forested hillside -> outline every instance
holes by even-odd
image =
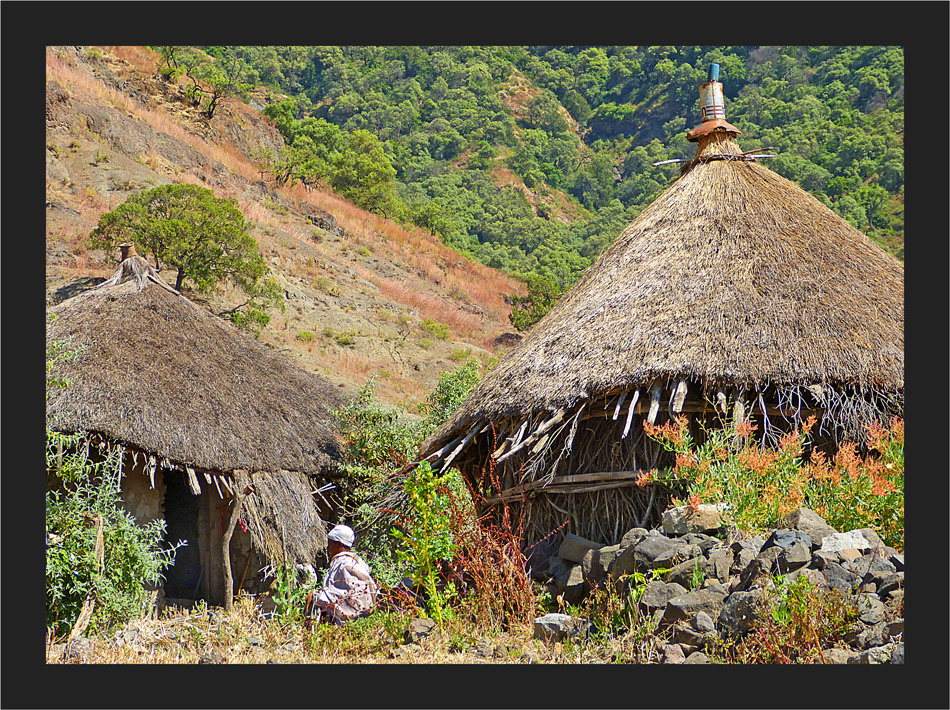
[[[693,155],[685,134],[699,123],[698,90],[712,61],[720,65],[728,120],[740,129],[743,149],[769,148],[769,167],[798,184],[901,259],[903,255],[903,49],[899,47],[450,46],[210,47],[165,49],[166,72],[179,71],[203,49],[214,64],[251,87],[267,87],[254,95],[287,140],[287,147],[258,155],[261,172],[277,182],[324,182],[368,210],[431,230],[458,252],[522,277],[549,277],[555,290],[568,288],[631,219],[679,174],[677,164],[653,167],[652,163]]]

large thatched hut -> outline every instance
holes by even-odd
[[[743,153],[736,140],[740,131],[726,121],[721,107],[703,103],[703,122],[687,136],[698,144],[695,156],[683,164],[680,177],[635,219],[568,293],[484,379],[448,422],[424,442],[419,456],[438,466],[456,465],[489,507],[506,503],[522,511],[528,541],[538,540],[567,520],[566,531],[610,544],[631,527],[655,521],[661,509],[636,482],[642,471],[672,463],[667,454],[644,434],[643,422],[659,424],[673,416],[687,416],[694,437],[702,441],[702,429],[728,418],[755,420],[765,441],[814,414],[820,422],[816,430],[831,448],[843,437],[860,438],[864,422],[902,412],[904,379],[903,265],[798,186],[764,166],[758,153]],[[722,99],[712,77],[699,94]]]
[[[340,453],[328,412],[342,400],[339,390],[201,308],[165,284],[134,248],[109,280],[50,309],[47,339],[80,351],[79,357],[57,366],[70,387],[48,391],[47,413],[52,429],[83,433],[83,442],[98,456],[117,450],[123,458],[122,500],[141,524],[160,518],[166,520],[168,543],[184,540],[163,589],[167,602],[188,603],[201,598],[212,604],[229,603],[225,580],[232,569],[232,590],[263,591],[261,569],[269,564],[315,563],[326,546],[325,508],[318,489],[335,475]],[[232,527],[231,516],[237,499],[243,501]],[[230,533],[228,558],[222,547]]]

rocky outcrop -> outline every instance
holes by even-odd
[[[602,545],[568,534],[545,568],[552,595],[566,604],[579,605],[592,589],[620,581],[643,586],[637,603],[640,611],[655,620],[662,643],[660,658],[663,663],[710,663],[710,657],[702,651],[714,639],[739,640],[753,629],[778,576],[791,583],[802,576],[821,590],[841,592],[858,616],[838,647],[823,650],[824,663],[903,663],[903,610],[904,554],[884,544],[871,528],[837,531],[812,510],[802,508],[783,518],[769,534],[751,536],[727,532],[722,526],[719,506],[701,506],[699,511],[682,508],[667,512],[659,530],[630,529],[616,545]],[[582,618],[550,613],[536,621],[536,638],[564,638],[585,625]]]

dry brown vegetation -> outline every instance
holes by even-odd
[[[252,225],[252,233],[275,275],[290,297],[283,313],[275,311],[260,339],[351,392],[359,388],[368,376],[379,373],[378,396],[386,402],[415,402],[434,386],[442,372],[458,364],[449,357],[463,346],[484,361],[501,354],[495,339],[510,330],[505,294],[525,294],[524,284],[512,277],[468,260],[443,245],[439,238],[418,228],[402,226],[361,209],[327,189],[265,185],[252,155],[256,147],[281,140],[276,130],[248,105],[229,101],[210,123],[181,101],[184,87],[163,81],[157,74],[159,55],[142,47],[99,46],[76,49],[48,47],[46,54],[47,84],[57,97],[48,101],[47,132],[47,291],[52,293],[80,278],[108,276],[115,256],[88,251],[84,242],[102,214],[120,205],[130,192],[168,182],[197,184],[213,190],[218,197],[233,198]],[[238,290],[225,285],[202,303],[217,313],[225,312],[245,300]],[[294,336],[301,331],[324,331],[359,333],[358,351],[326,337],[303,343]],[[427,319],[449,327],[447,340],[432,339],[420,326]],[[128,155],[126,138],[141,134],[150,136],[148,145]],[[343,234],[331,234],[307,218],[325,214]],[[106,123],[94,113],[108,113],[108,134],[99,128]]]

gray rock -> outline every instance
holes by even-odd
[[[564,600],[570,604],[577,604],[582,600],[589,589],[583,574],[582,566],[578,563],[570,567],[566,577],[558,578],[557,583],[557,590],[558,594],[563,595]]]
[[[703,533],[688,533],[681,537],[682,541],[688,544],[698,545],[704,555],[716,547],[725,547],[724,543],[719,538]]]
[[[823,650],[822,655],[825,663],[830,664],[845,664],[852,663],[852,659],[856,658],[859,654],[856,652],[850,650],[835,648]]]
[[[637,543],[649,534],[649,532],[646,528],[632,528],[623,535],[619,543],[621,548],[625,548]]]
[[[725,636],[740,636],[748,632],[754,625],[758,603],[760,596],[758,592],[738,591],[729,595],[717,617],[717,627],[720,633]]]
[[[846,562],[852,562],[861,558],[866,550],[860,550],[852,548],[840,550],[837,553],[839,563],[843,564]]]
[[[706,560],[701,554],[678,564],[671,568],[665,576],[666,581],[677,583],[689,589],[700,585],[705,578],[705,572]]]
[[[534,624],[534,638],[549,641],[555,641],[585,636],[589,632],[591,625],[589,621],[561,613],[550,613],[535,619]]]
[[[809,536],[813,550],[820,547],[825,536],[834,535],[837,531],[815,512],[806,508],[799,508],[786,516],[777,524],[776,528],[799,530]]]
[[[893,621],[892,621],[885,624],[885,636],[889,638],[897,636],[902,634],[904,629],[904,619],[898,619]]]
[[[673,622],[682,619],[686,619],[697,612],[702,611],[718,616],[720,610],[727,596],[724,590],[720,589],[707,588],[695,590],[669,600],[663,620]]]
[[[695,511],[689,506],[682,506],[670,509],[664,512],[661,523],[663,531],[668,535],[684,535],[688,533],[706,533],[720,529],[722,525],[721,512],[723,504],[710,505],[701,503]]]
[[[607,572],[611,563],[621,552],[621,545],[611,545],[590,550],[586,553],[581,563],[583,573],[589,584],[592,587],[598,586],[607,576]]]
[[[707,634],[714,634],[716,630],[713,620],[707,612],[703,611],[699,611],[692,617],[691,622],[693,628],[702,633]]]
[[[865,536],[858,531],[848,531],[850,532],[837,533],[823,537],[820,549],[823,551],[831,551],[836,552],[848,549],[866,550],[871,548],[872,546]]]
[[[417,644],[423,639],[429,636],[438,629],[438,624],[434,619],[428,618],[417,618],[412,619],[409,626],[404,635],[406,644]]]
[[[853,643],[860,649],[867,649],[881,646],[887,643],[886,625],[882,622],[868,627],[858,633]]]
[[[688,593],[688,589],[677,583],[668,583],[657,580],[651,582],[646,585],[639,601],[639,605],[650,611],[665,608],[670,600],[674,598]]]
[[[684,663],[687,664],[710,664],[711,662],[710,658],[704,653],[700,651],[695,651],[689,655],[686,659]]]
[[[858,586],[860,579],[854,574],[837,563],[832,562],[825,565],[822,571],[830,589],[838,591],[844,594],[849,594]]]
[[[814,552],[813,551],[810,565],[814,568],[820,570],[829,562],[835,562],[840,563],[840,559],[837,552],[819,550]]]
[[[884,547],[884,543],[875,531],[870,528],[862,528],[854,531],[863,536],[868,542],[872,548],[879,548]]]
[[[903,642],[895,642],[891,651],[891,664],[904,664],[904,646]]]
[[[678,643],[688,647],[699,648],[705,645],[707,639],[706,635],[679,621],[673,628],[673,640]]]
[[[718,548],[710,550],[705,565],[705,573],[708,578],[714,578],[724,583],[729,577],[734,558],[733,552],[727,548]]]
[[[667,664],[680,664],[684,663],[686,658],[682,648],[678,643],[668,643],[663,646],[662,652],[663,654],[663,659],[662,663]]]
[[[902,572],[904,569],[904,553],[894,553],[889,557],[889,561],[893,564],[898,572]]]
[[[870,648],[852,658],[848,663],[855,664],[890,664],[892,661],[892,656],[895,644],[886,644],[886,645]]]
[[[663,551],[656,556],[652,561],[651,565],[653,569],[670,569],[683,563],[688,560],[698,559],[702,560],[701,571],[705,570],[705,560],[703,556],[701,548],[697,545],[689,544],[684,542]]]
[[[558,550],[558,555],[563,559],[570,562],[579,563],[583,561],[585,555],[588,551],[602,547],[602,545],[579,536],[572,533],[567,533],[564,538]]]
[[[797,541],[782,550],[776,561],[778,572],[785,573],[797,569],[811,562],[811,553],[810,544],[804,541]]]
[[[785,576],[786,582],[790,583],[795,581],[798,577],[803,576],[813,585],[820,588],[827,589],[828,586],[824,576],[821,571],[807,567],[802,567],[789,573]]]
[[[899,571],[885,577],[880,582],[876,591],[881,598],[888,597],[894,597],[894,593],[903,589],[904,583],[904,571]]]
[[[773,545],[772,547],[764,548],[741,573],[741,589],[748,589],[754,582],[758,578],[762,576],[770,576],[778,571],[778,558],[782,553],[783,549]]]
[[[884,618],[885,609],[884,605],[876,595],[872,594],[860,594],[857,599],[857,609],[860,621],[869,625],[874,625],[880,623]]]
[[[810,556],[812,541],[808,534],[798,530],[788,529],[777,529],[767,538],[760,551],[760,553],[769,547],[776,546],[783,549],[787,549],[799,544],[804,544],[808,549],[810,561]]]

